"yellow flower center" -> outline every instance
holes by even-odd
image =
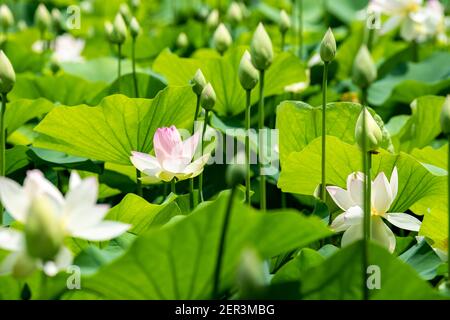
[[[406,7],[405,9],[407,13],[411,13],[419,11],[420,7],[420,5],[416,3],[409,3]]]

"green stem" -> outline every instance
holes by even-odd
[[[260,154],[258,164],[259,162],[260,184],[260,209],[264,212],[266,209],[266,188],[265,175],[262,174],[263,164],[264,148],[263,143],[264,141],[262,131],[264,128],[265,115],[264,102],[264,81],[265,71],[260,69],[260,76],[259,81],[260,81],[259,104],[259,138],[260,136],[259,150]]]
[[[136,194],[141,197],[143,197],[143,195],[142,182],[140,178],[141,178],[141,173],[137,168],[136,170],[136,184],[137,182]]]
[[[251,105],[251,90],[246,90],[246,103],[245,124],[246,134],[245,139],[245,143],[246,165],[246,198],[245,198],[248,205],[252,204],[251,203],[250,198],[251,185],[250,172],[250,131]]]
[[[375,33],[375,30],[372,26],[370,29],[369,27],[367,42],[367,47],[370,53],[372,50],[374,37]]]
[[[193,134],[195,130],[195,122],[197,121],[200,109],[200,97],[201,97],[200,95],[196,95],[197,99],[196,100],[196,107],[195,111],[196,109],[194,116],[194,120],[192,132]]]
[[[412,47],[412,59],[415,63],[419,62],[419,43],[418,45],[417,41],[412,41],[411,45]]]
[[[285,32],[281,32],[281,51],[284,52],[285,50],[285,38],[286,34]]]
[[[325,61],[323,74],[322,97],[322,146],[321,169],[322,174],[321,185],[321,201],[325,203],[326,201],[326,116],[327,94],[327,88],[328,68],[329,64]],[[331,224],[331,214],[329,220],[329,224]]]
[[[122,45],[120,44],[118,44],[118,93],[121,93],[121,61]]]
[[[136,69],[136,46],[136,38],[133,38],[132,43],[132,66],[133,78],[135,93],[135,97],[138,98],[139,98],[139,91],[137,78]]]
[[[204,140],[206,129],[208,122],[209,114],[209,110],[205,110],[205,115],[203,129],[202,128],[201,144],[202,150],[201,148],[202,155],[204,151]],[[202,202],[204,201],[203,188],[203,171],[199,176],[199,196],[200,200],[198,201]]]
[[[176,180],[177,179],[173,178],[170,183],[171,185],[171,193],[176,194]]]
[[[213,298],[218,300],[220,292],[220,278],[222,262],[224,254],[226,235],[231,215],[234,197],[236,192],[236,187],[232,187],[230,195],[227,205],[223,225],[220,239],[219,243],[219,247],[215,269],[214,275],[213,290]]]
[[[297,6],[298,6],[298,13],[299,33],[298,38],[299,42],[299,58],[302,59],[303,57],[303,2],[302,0],[298,0]]]
[[[281,191],[281,206],[283,209],[287,208],[287,200],[286,193]]]
[[[447,203],[448,209],[448,239],[450,239],[450,134],[448,137],[448,148],[449,146],[448,153],[448,162],[447,166],[448,174],[447,180],[448,178],[448,189],[447,193],[448,197],[448,205]],[[450,260],[448,263],[447,286],[450,288]],[[450,244],[448,244],[448,257],[450,257]]]
[[[0,112],[0,176],[5,176],[6,160],[6,150],[5,152],[6,144],[6,140],[5,119],[5,115],[7,100],[7,94],[3,93],[1,97],[2,99],[2,104]],[[2,225],[3,221],[3,206],[1,202],[0,203],[0,226]]]
[[[190,179],[189,180],[189,186],[190,202],[190,206],[191,210],[193,210],[195,206],[194,193],[194,179],[192,178]]]

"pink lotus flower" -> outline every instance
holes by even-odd
[[[180,134],[175,126],[156,129],[153,142],[156,157],[144,153],[133,151],[130,160],[134,166],[145,175],[141,180],[145,183],[154,183],[162,181],[169,182],[175,178],[178,180],[183,180],[197,176],[202,172],[205,165],[209,158],[209,154],[205,154],[196,160],[192,161],[200,139],[200,133],[196,133],[192,136],[184,141],[182,141]]]

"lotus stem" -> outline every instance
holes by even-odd
[[[201,95],[196,95],[196,107],[194,116],[194,120],[192,130],[192,134],[196,133],[195,132],[195,125],[198,119],[198,116],[200,108],[200,99]],[[196,203],[195,204],[194,189],[194,179],[196,178],[191,178],[190,181],[190,195],[191,207],[192,209],[195,207]],[[203,153],[203,150],[200,151]],[[200,199],[200,194],[199,197]]]
[[[260,186],[260,208],[264,213],[266,209],[266,190],[265,175],[262,174],[263,164],[264,146],[263,144],[264,140],[262,136],[262,131],[264,128],[265,113],[264,106],[264,81],[265,71],[260,69],[260,75],[259,79],[260,83],[259,110],[258,109],[259,115],[259,134],[260,138],[259,149],[260,154],[259,159]]]
[[[204,139],[207,125],[209,116],[209,110],[205,110],[205,114],[204,123],[202,131],[201,141],[202,153],[204,152]],[[199,194],[200,202],[203,202],[204,200],[203,189],[203,171],[199,176]]]
[[[325,61],[324,66],[323,76],[322,95],[322,146],[321,169],[322,174],[321,187],[321,194],[320,192],[321,201],[325,203],[326,201],[326,116],[327,94],[327,85],[328,71],[329,63]],[[329,226],[331,223],[331,213],[329,219]]]
[[[371,171],[372,153],[367,150],[367,143],[366,138],[363,138],[362,144],[363,166],[364,177],[363,200],[363,209],[364,213],[363,220],[363,232],[362,273],[362,291],[364,300],[369,300],[369,293],[366,281],[367,279],[367,271],[369,255],[369,246],[371,235],[370,236],[371,227],[370,223],[371,213]],[[367,137],[366,130],[367,132],[366,123],[366,111],[363,114],[363,137]],[[364,110],[367,107],[363,106]]]
[[[122,45],[120,44],[118,44],[118,93],[121,93],[121,61]]]
[[[195,206],[194,193],[194,178],[190,178],[192,179],[189,179],[189,192],[190,206],[191,210],[193,210]]]
[[[299,52],[298,54],[300,59],[304,58],[303,57],[303,40],[304,42],[303,35],[303,2],[302,0],[298,0],[297,6],[298,8],[298,13],[299,33],[298,37],[299,45]]]
[[[2,94],[2,104],[0,112],[0,176],[5,176],[6,172],[6,150],[5,152],[6,144],[5,115],[7,100],[7,94],[3,93],[5,94]],[[3,223],[3,206],[1,202],[0,203],[0,227]]]
[[[412,59],[415,63],[419,62],[419,46],[418,42],[413,40],[411,44],[412,48]]]
[[[450,135],[448,135],[448,143],[449,141],[448,150],[448,157],[447,170],[448,190],[447,192],[448,198],[448,239],[450,239]],[[450,288],[450,261],[448,264],[448,268],[447,273],[448,271],[447,278],[447,287]],[[447,251],[448,257],[450,257],[450,245],[448,245]]]
[[[173,178],[170,183],[171,185],[171,193],[176,194],[176,178]]]
[[[219,298],[220,290],[220,279],[221,269],[224,252],[226,239],[226,235],[231,215],[234,198],[236,191],[236,185],[231,190],[231,191],[227,205],[223,224],[222,231],[219,243],[219,247],[215,269],[214,275],[213,290],[213,298],[215,299]]]
[[[281,32],[281,51],[284,52],[285,50],[285,44],[286,32]]]
[[[138,98],[139,98],[139,92],[137,76],[136,71],[136,38],[133,38],[132,43],[132,66],[133,78],[135,93],[135,97]]]
[[[250,173],[250,155],[251,157],[250,150],[250,127],[251,105],[251,90],[246,90],[246,103],[245,124],[246,134],[245,139],[245,143],[246,165],[246,198],[245,198],[248,205],[250,205],[251,204],[250,199],[251,184]]]
[[[143,193],[142,182],[140,178],[141,178],[141,173],[137,168],[136,170],[136,184],[137,182],[136,194],[141,197],[143,197]]]

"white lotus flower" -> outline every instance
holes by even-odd
[[[71,252],[61,243],[59,250],[52,259],[43,260],[31,254],[31,247],[37,250],[41,249],[42,243],[27,243],[27,229],[34,217],[36,204],[47,204],[42,212],[44,218],[38,222],[44,225],[48,225],[52,235],[48,235],[49,239],[55,234],[63,238],[72,237],[93,241],[106,241],[117,237],[129,229],[130,225],[112,221],[102,221],[109,210],[109,205],[97,205],[98,185],[97,179],[93,177],[82,180],[76,172],[72,172],[69,183],[69,190],[64,198],[58,189],[49,182],[39,170],[32,170],[27,173],[23,187],[12,180],[5,177],[0,177],[0,198],[5,208],[14,219],[24,225],[24,232],[8,228],[0,228],[0,248],[12,252],[5,260],[0,267],[0,273],[13,273],[25,275],[37,268],[43,269],[46,274],[51,276],[70,265],[73,258]],[[34,236],[39,237],[43,234],[35,233]]]
[[[53,56],[54,59],[60,63],[65,62],[80,62],[85,61],[81,55],[84,49],[85,45],[85,40],[76,38],[69,34],[63,34],[65,35],[58,36],[55,41],[55,46]],[[33,44],[32,48],[34,52],[38,53],[42,53],[44,49],[44,42],[40,40]]]
[[[438,22],[442,19],[436,20],[437,15],[443,16],[443,7],[435,0],[428,1],[426,6],[423,6],[423,0],[372,0],[369,6],[372,11],[383,13],[390,17],[383,25],[380,33],[384,34],[400,26],[400,34],[404,40],[411,41],[423,42],[436,35],[438,31]]]
[[[396,239],[393,233],[383,220],[384,219],[399,228],[412,231],[419,231],[421,224],[419,220],[412,216],[404,213],[390,213],[389,210],[397,195],[398,189],[398,177],[397,168],[394,168],[389,182],[384,173],[380,173],[372,183],[371,204],[371,224],[372,228],[371,232],[373,240],[386,248],[391,252],[395,251]],[[341,241],[341,245],[345,246],[363,237],[363,191],[364,175],[360,171],[349,175],[347,179],[347,191],[337,186],[328,186],[327,190],[333,200],[344,212],[336,217],[331,226],[336,232],[345,231]]]
[[[145,183],[154,183],[162,181],[169,182],[175,178],[180,181],[198,176],[202,171],[209,158],[209,153],[202,156],[196,160],[192,161],[196,150],[200,140],[200,133],[196,133],[192,136],[184,141],[182,141],[180,134],[174,125],[168,128],[158,128],[155,134],[153,142],[156,157],[150,155],[145,153],[137,152],[132,152],[130,159],[134,166],[145,175],[141,180]]]

